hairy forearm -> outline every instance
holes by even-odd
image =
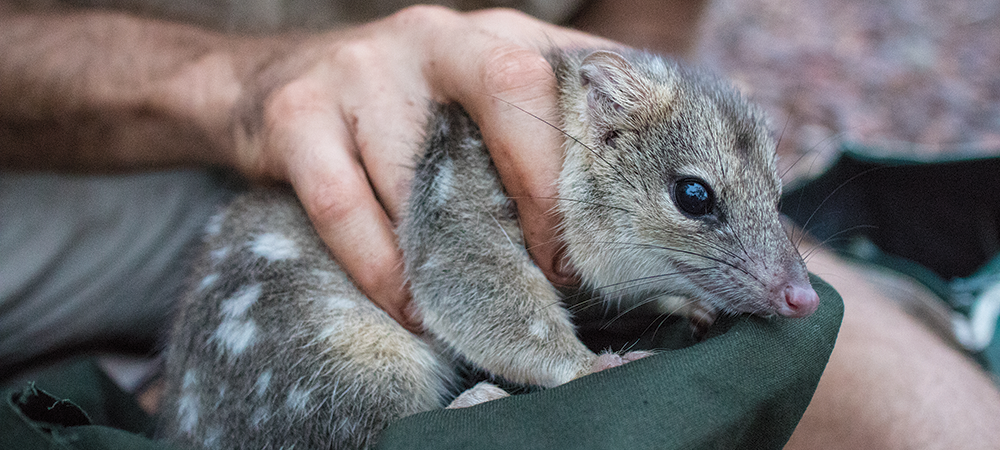
[[[232,38],[185,25],[143,19],[122,14],[100,11],[63,11],[48,13],[16,13],[8,9],[0,18],[0,120],[0,166],[10,168],[49,168],[79,170],[110,170],[184,164],[234,164],[233,112],[244,85],[264,56],[261,46],[274,45],[274,41]],[[241,51],[253,44],[253,51]]]

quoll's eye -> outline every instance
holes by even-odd
[[[674,189],[674,198],[677,205],[683,212],[695,216],[701,216],[710,213],[714,204],[714,195],[707,183],[702,180],[695,178],[685,178],[676,182]]]

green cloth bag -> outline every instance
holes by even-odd
[[[843,302],[832,288],[814,276],[813,284],[822,299],[820,309],[807,319],[762,318],[745,316],[721,319],[707,340],[584,377],[560,387],[521,394],[464,409],[430,411],[400,419],[386,429],[378,448],[388,449],[780,449],[787,441],[811,399],[836,340],[843,313]],[[171,449],[167,444],[149,439],[149,422],[138,413],[138,409],[102,375],[96,365],[87,361],[40,378],[33,385],[7,388],[0,416],[0,449]],[[662,333],[663,341],[653,342],[653,347],[674,348],[676,334]]]

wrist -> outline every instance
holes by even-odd
[[[250,50],[244,39],[206,32],[202,43],[204,50],[194,57],[184,60],[166,77],[153,85],[153,91],[150,95],[153,109],[164,113],[178,122],[194,128],[205,140],[208,148],[191,149],[189,158],[202,163],[240,168],[242,163],[234,133],[236,109],[248,87]]]
[[[284,178],[276,161],[269,160],[264,150],[266,136],[264,116],[271,93],[282,86],[294,74],[295,66],[288,61],[294,47],[300,46],[304,40],[296,36],[272,36],[262,37],[213,35],[210,48],[197,58],[193,58],[181,67],[164,83],[158,96],[161,106],[173,116],[196,127],[212,147],[212,151],[204,151],[200,158],[202,162],[231,167],[252,178]]]

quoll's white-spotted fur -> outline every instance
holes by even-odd
[[[278,233],[264,233],[254,237],[251,246],[254,253],[270,261],[275,261],[298,258],[299,254],[299,250],[294,241]]]
[[[182,303],[170,343],[163,433],[185,445],[242,448],[367,448],[391,420],[447,404],[458,380],[453,364],[457,359],[516,383],[550,387],[646,355],[642,353],[595,355],[576,338],[570,317],[559,296],[527,254],[511,200],[506,197],[476,126],[458,106],[441,104],[433,109],[423,156],[417,164],[406,212],[398,231],[414,302],[428,332],[423,338],[408,333],[362,295],[329,256],[294,196],[282,189],[259,189],[240,197],[206,227],[205,250],[195,264],[191,287]],[[703,328],[720,312],[801,317],[814,311],[818,300],[807,279],[804,264],[778,222],[777,204],[781,186],[775,171],[774,144],[759,111],[718,79],[643,52],[554,52],[550,58],[559,83],[561,126],[567,136],[559,193],[567,255],[579,271],[585,289],[622,308],[653,300],[666,312],[685,314]],[[465,405],[504,395],[493,386],[482,385],[461,396],[456,404]]]
[[[253,284],[238,291],[231,297],[221,301],[221,322],[210,340],[217,343],[219,354],[238,356],[253,344],[258,337],[258,328],[253,319],[248,317],[247,313],[250,308],[259,298],[261,294],[261,284]]]

